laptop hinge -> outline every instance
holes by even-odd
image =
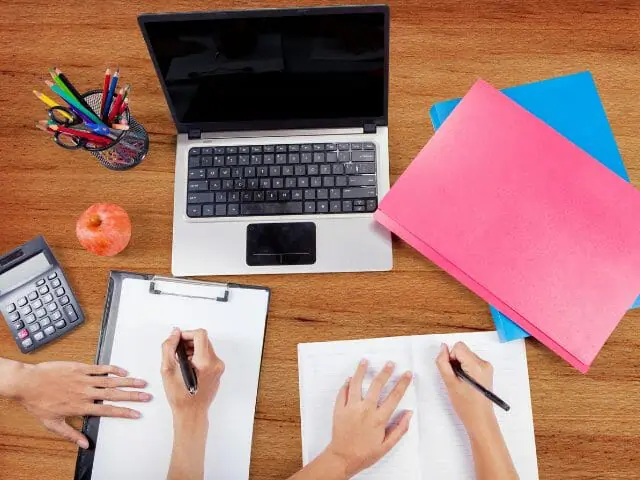
[[[202,133],[200,129],[190,129],[188,132],[188,139],[201,139],[201,137]]]
[[[376,133],[377,129],[377,126],[373,123],[365,123],[363,129],[365,134],[372,134]]]

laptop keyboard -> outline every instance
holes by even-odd
[[[316,143],[190,148],[188,163],[187,216],[192,218],[308,214],[336,214],[360,212],[374,212],[377,207],[376,152],[374,143],[369,142],[355,143]]]

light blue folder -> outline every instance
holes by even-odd
[[[592,76],[590,72],[578,73],[514,87],[501,90],[509,97],[588,153],[623,179],[629,181],[628,175],[620,155]],[[525,337],[529,335],[506,316],[490,305],[490,310],[501,341],[508,341]],[[461,100],[454,99],[434,104],[429,111],[434,128],[437,130]],[[639,296],[631,308],[640,307]]]

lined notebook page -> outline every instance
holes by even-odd
[[[321,452],[331,440],[331,415],[336,394],[343,381],[354,372],[359,360],[366,357],[372,364],[370,376],[388,360],[398,363],[398,373],[410,368],[414,373],[414,380],[400,408],[413,409],[414,415],[408,434],[392,452],[379,463],[361,474],[358,478],[369,479],[387,478],[420,479],[474,479],[473,461],[466,433],[452,409],[442,380],[435,364],[435,359],[443,342],[451,346],[458,341],[464,341],[475,351],[494,365],[494,391],[512,407],[509,413],[495,407],[496,414],[521,480],[533,480],[538,478],[537,464],[525,347],[523,339],[502,345],[495,332],[397,337],[367,340],[302,344],[298,346],[302,427],[303,459],[305,465]]]
[[[110,363],[127,369],[131,376],[148,380],[148,386],[145,390],[155,397],[150,403],[131,403],[121,402],[117,405],[138,409],[143,414],[140,420],[101,418],[93,468],[92,480],[165,479],[168,472],[173,440],[172,416],[163,387],[160,373],[161,361],[161,344],[168,337],[173,326],[183,329],[206,328],[217,353],[225,363],[226,369],[215,401],[209,410],[210,428],[207,443],[205,466],[205,479],[248,479],[256,398],[268,301],[268,291],[255,289],[231,289],[228,302],[149,294],[149,280],[124,279]]]

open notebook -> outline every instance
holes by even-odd
[[[494,365],[494,391],[512,407],[508,413],[495,407],[496,414],[521,480],[538,479],[538,473],[525,346],[523,339],[501,345],[496,332],[396,337],[362,340],[300,344],[298,348],[299,364],[300,402],[302,425],[303,462],[306,466],[330,443],[333,408],[338,390],[352,374],[361,358],[367,358],[371,365],[365,381],[364,391],[387,360],[392,360],[397,364],[394,375],[398,376],[408,369],[414,372],[414,379],[396,413],[409,408],[415,412],[409,430],[397,446],[377,464],[361,473],[355,478],[378,480],[393,478],[407,480],[468,479],[475,478],[470,447],[464,428],[451,408],[446,391],[435,363],[435,359],[443,342],[451,346],[458,341],[463,341],[479,355]]]
[[[143,414],[140,420],[100,418],[93,465],[85,468],[92,480],[165,479],[168,472],[173,440],[172,416],[163,387],[161,375],[161,344],[169,335],[174,325],[184,330],[205,328],[219,357],[225,362],[225,372],[215,401],[209,409],[210,428],[206,446],[205,479],[248,479],[255,407],[269,297],[268,289],[164,279],[124,278],[118,292],[109,291],[114,300],[106,304],[111,311],[104,321],[110,324],[116,322],[111,344],[110,363],[126,369],[131,376],[148,380],[148,386],[145,390],[153,395],[153,401],[143,404],[122,402],[117,405],[138,409]]]

